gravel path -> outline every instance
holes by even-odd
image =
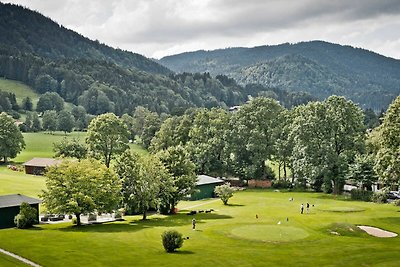
[[[0,248],[0,253],[1,253],[5,254],[14,258],[31,266],[36,267],[42,267],[42,266],[31,261],[27,259],[15,254]]]
[[[367,226],[356,226],[359,228],[363,230],[369,234],[370,235],[377,237],[385,238],[392,237],[396,237],[397,235],[397,233],[395,233],[383,230],[379,228]]]

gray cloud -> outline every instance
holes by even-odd
[[[222,48],[230,46],[241,46],[271,44],[319,39],[366,48],[393,57],[400,58],[400,32],[394,30],[400,26],[400,1],[396,0],[335,0],[246,0],[134,0],[93,0],[89,1],[69,0],[13,0],[7,1],[23,5],[38,11],[65,26],[93,39],[118,47],[151,56],[159,56],[191,50]]]

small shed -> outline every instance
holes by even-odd
[[[38,212],[38,221],[39,219],[39,205],[42,200],[18,194],[13,194],[11,195],[6,195],[0,196],[0,228],[7,228],[15,226],[14,222],[14,218],[20,211],[20,205],[24,202],[28,203],[31,207],[35,208]]]
[[[45,171],[46,167],[52,166],[61,163],[61,160],[54,159],[50,158],[34,158],[24,163],[23,164],[25,168],[25,174],[42,175]]]
[[[220,179],[205,175],[199,175],[196,182],[196,192],[191,195],[190,200],[196,200],[215,197],[214,192],[215,187],[224,184],[224,181]]]

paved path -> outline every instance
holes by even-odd
[[[31,266],[38,267],[42,267],[42,266],[35,263],[27,259],[10,252],[0,248],[0,253],[1,253],[5,254],[14,258]]]
[[[191,206],[185,207],[180,208],[180,210],[189,209],[200,206],[215,202],[221,200],[219,199],[216,199],[206,202]]]

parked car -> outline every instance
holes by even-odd
[[[392,191],[388,192],[387,196],[388,202],[389,202],[396,201],[394,200],[400,199],[400,192],[396,191]]]

